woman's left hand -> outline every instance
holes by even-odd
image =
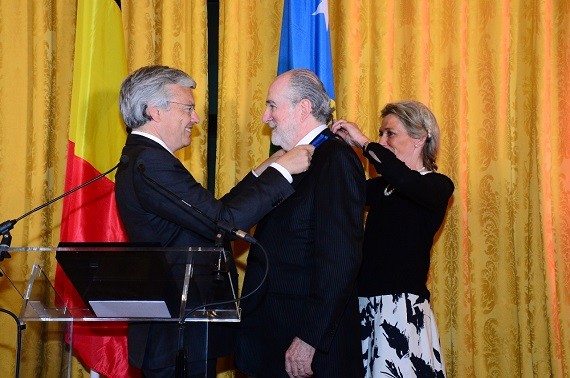
[[[357,124],[340,119],[336,121],[332,124],[331,129],[335,134],[339,136],[349,144],[352,146],[356,146],[360,148],[365,144],[369,142],[369,140],[360,130]]]

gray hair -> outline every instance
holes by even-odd
[[[119,98],[119,106],[122,117],[128,130],[137,128],[145,124],[151,119],[146,110],[148,106],[154,106],[167,108],[170,95],[167,86],[173,84],[194,89],[196,86],[194,79],[184,72],[178,69],[165,66],[154,65],[142,67],[135,71],[124,80],[121,86]]]
[[[290,93],[289,98],[293,105],[295,105],[304,99],[310,100],[312,108],[311,115],[324,124],[328,124],[333,118],[334,109],[331,105],[331,99],[327,94],[323,84],[316,74],[307,69],[294,69],[289,71],[290,75],[289,81]]]
[[[428,107],[417,101],[407,100],[399,102],[386,104],[381,113],[382,119],[390,114],[395,115],[401,121],[410,137],[416,139],[426,138],[422,152],[423,163],[426,168],[433,171],[437,170],[436,160],[440,144],[439,137],[440,135],[438,123],[434,115]]]

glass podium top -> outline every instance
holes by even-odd
[[[18,315],[22,321],[146,321],[179,322],[205,321],[210,322],[239,322],[240,311],[237,299],[237,274],[231,253],[220,247],[166,248],[144,245],[135,246],[128,243],[63,243],[58,247],[3,248],[5,259],[0,259],[0,280],[7,279],[22,298],[22,306]],[[57,269],[53,267],[55,261]]]

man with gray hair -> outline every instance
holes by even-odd
[[[285,154],[276,155],[249,174],[219,201],[195,179],[173,153],[190,145],[192,128],[200,122],[193,95],[196,82],[181,70],[164,66],[149,66],[138,69],[125,79],[120,90],[120,110],[129,134],[122,152],[129,158],[129,163],[120,167],[116,175],[115,191],[118,210],[130,241],[140,243],[158,243],[164,247],[213,247],[219,230],[198,213],[190,211],[147,179],[148,177],[198,209],[210,219],[226,222],[239,229],[247,230],[294,192],[291,175],[303,172],[308,168],[313,150],[311,146],[302,146]],[[175,375],[178,346],[178,323],[131,323],[128,336],[129,360],[134,366],[141,368],[145,377],[171,377]],[[184,345],[188,351],[188,370],[192,377],[215,377],[216,357],[231,353],[232,334],[221,332],[221,326],[192,322],[185,328]],[[144,176],[139,170],[144,163]],[[209,347],[205,351],[206,339]]]
[[[361,246],[363,239],[363,215],[365,199],[365,178],[362,164],[353,149],[342,140],[336,138],[326,125],[332,121],[331,102],[322,83],[314,73],[305,69],[296,69],[284,73],[277,77],[269,88],[263,120],[272,129],[271,142],[287,151],[304,144],[311,144],[316,147],[309,170],[293,177],[294,194],[259,222],[254,236],[258,242],[249,252],[243,290],[249,292],[261,282],[265,273],[266,263],[259,245],[265,246],[268,256],[269,272],[261,290],[242,301],[242,320],[237,340],[236,365],[241,371],[256,377],[360,377],[363,373],[360,351],[359,316],[355,284],[361,261]]]

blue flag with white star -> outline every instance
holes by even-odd
[[[330,98],[334,99],[334,88],[329,25],[328,0],[285,0],[282,23],[278,70],[278,75],[293,68],[307,68],[316,73],[323,83]]]

